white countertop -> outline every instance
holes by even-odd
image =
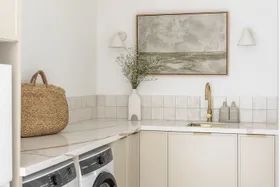
[[[209,132],[216,133],[239,134],[255,134],[278,135],[277,125],[259,124],[246,123],[240,124],[228,124],[222,128],[211,128],[191,127],[187,127],[188,122],[184,121],[165,121],[161,120],[155,121],[147,121],[133,122],[125,120],[89,120],[91,121],[86,121],[75,124],[68,125],[66,129],[60,133],[55,135],[30,138],[21,138],[21,165],[20,176],[26,176],[59,163],[75,157],[79,155],[115,141],[141,130],[154,131],[183,132]]]

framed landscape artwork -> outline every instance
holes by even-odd
[[[169,14],[153,14],[137,15],[137,49],[140,58],[156,58],[160,60],[158,70],[152,74],[165,75],[228,75],[228,12],[208,12],[206,13],[191,13]]]

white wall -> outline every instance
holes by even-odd
[[[129,37],[127,43],[130,45],[135,44],[136,32],[136,14],[145,13],[163,13],[213,11],[229,11],[230,48],[229,51],[229,76],[159,76],[157,81],[142,84],[139,89],[140,94],[148,94],[203,95],[205,83],[209,81],[212,84],[213,94],[217,96],[232,95],[277,96],[277,90],[277,0],[264,1],[246,0],[146,0],[99,0],[98,15],[97,52],[98,50],[97,65],[97,94],[126,94],[130,93],[130,87],[121,73],[115,58],[121,50],[115,50],[108,48],[109,43],[116,31],[122,30],[127,32]],[[244,27],[249,27],[253,29],[257,43],[257,47],[238,47],[237,44]]]
[[[21,48],[22,58],[22,81],[28,81],[34,73],[40,69],[44,70],[47,76],[49,83],[63,87],[66,91],[67,96],[75,96],[90,95],[95,93],[95,79],[96,37],[97,1],[91,0],[24,0],[22,10],[22,24],[21,32],[22,44]]]

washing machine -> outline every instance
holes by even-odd
[[[78,187],[79,184],[74,163],[71,159],[68,161],[64,162],[31,175],[23,178],[23,187]]]
[[[117,187],[117,185],[116,181],[114,177],[114,168],[113,157],[111,149],[109,146],[105,146],[89,152],[79,156],[79,162],[81,177],[81,183],[80,183],[82,187]]]

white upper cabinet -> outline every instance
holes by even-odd
[[[18,37],[18,0],[0,0],[0,41],[17,41]]]
[[[200,134],[174,133],[169,133],[168,153],[169,153],[168,159],[169,187],[237,187],[237,135],[198,133]]]
[[[274,136],[260,136],[240,135],[239,138],[239,179],[239,187],[274,187],[275,179],[275,148],[274,144],[275,140]]]

